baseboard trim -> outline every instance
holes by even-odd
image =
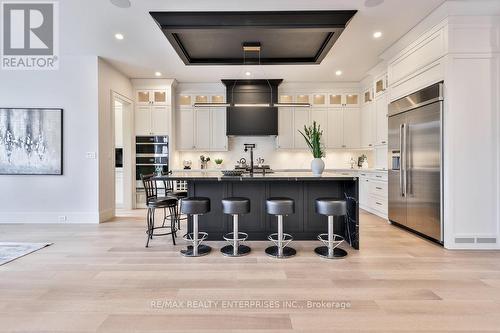
[[[99,223],[107,221],[111,219],[115,216],[115,209],[113,208],[110,209],[102,210],[99,212]]]
[[[87,212],[2,212],[0,215],[0,224],[72,224],[84,223],[88,224],[98,224],[100,216],[99,213]]]

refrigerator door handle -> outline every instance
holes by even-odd
[[[407,139],[408,125],[407,123],[403,123],[402,130],[403,128],[403,133],[402,137],[403,145],[401,155],[402,162],[402,166],[403,190],[403,196],[406,197],[407,195],[408,181],[407,176],[408,178],[407,171]]]
[[[404,124],[403,122],[400,126],[400,135],[399,139],[400,151],[400,160],[399,173],[399,177],[400,193],[403,198],[405,195],[404,186],[404,167],[403,163],[404,157],[404,145],[403,141],[404,133]]]

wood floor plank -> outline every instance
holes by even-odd
[[[500,322],[500,251],[448,251],[437,245],[393,226],[373,215],[361,212],[360,235],[361,250],[357,251],[347,248],[349,256],[344,259],[331,261],[318,258],[313,251],[319,242],[292,242],[299,255],[288,260],[277,260],[267,257],[264,252],[268,242],[249,242],[253,253],[243,258],[225,258],[218,251],[225,242],[208,242],[214,249],[209,256],[197,258],[185,258],[179,255],[184,243],[173,246],[170,237],[154,238],[149,248],[145,248],[144,211],[137,210],[102,225],[37,225],[37,233],[28,225],[0,225],[0,241],[53,242],[53,245],[0,267],[0,332],[121,332],[218,332],[264,333],[289,332],[450,332],[499,332]],[[217,306],[192,306],[215,301]],[[275,305],[271,308],[262,307],[263,303]]]

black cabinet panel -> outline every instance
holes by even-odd
[[[327,217],[315,213],[314,204],[315,199],[321,197],[334,197],[345,200],[346,195],[355,199],[348,202],[348,209],[351,216],[348,230],[344,218],[337,218],[335,222],[335,232],[342,235],[354,248],[359,249],[358,216],[358,180],[321,180],[317,179],[307,181],[273,180],[232,181],[204,180],[188,180],[188,196],[208,196],[211,201],[211,212],[200,217],[199,224],[199,230],[208,233],[208,240],[222,241],[224,234],[232,231],[232,216],[222,213],[222,199],[231,196],[238,196],[250,198],[251,204],[251,213],[240,216],[239,225],[240,231],[249,233],[249,240],[266,240],[269,234],[277,231],[277,217],[266,214],[265,205],[266,199],[270,197],[289,197],[295,200],[295,214],[284,217],[284,232],[291,234],[295,240],[316,240],[318,233],[327,233]],[[191,232],[191,218],[187,229]]]

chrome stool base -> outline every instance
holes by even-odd
[[[279,249],[278,246],[271,246],[267,248],[266,247],[265,251],[268,256],[280,259],[283,259],[295,256],[297,251],[293,248],[287,246],[283,247],[283,253],[280,257],[279,253]]]
[[[329,256],[329,250],[327,246],[319,246],[321,247],[316,247],[314,251],[319,256],[323,258],[330,259],[341,259],[348,255],[346,251],[342,249],[337,247],[333,249],[333,254]]]
[[[182,255],[186,257],[195,257],[202,256],[206,255],[210,253],[212,249],[210,246],[206,245],[199,245],[198,248],[198,255],[194,255],[193,246],[189,245],[191,246],[187,246],[187,249],[184,249],[180,251],[181,255]]]
[[[233,257],[238,257],[247,255],[251,252],[251,248],[245,245],[240,244],[237,250],[237,254],[234,254],[233,248],[234,249],[233,245],[227,245],[221,248],[221,252],[224,256]]]

